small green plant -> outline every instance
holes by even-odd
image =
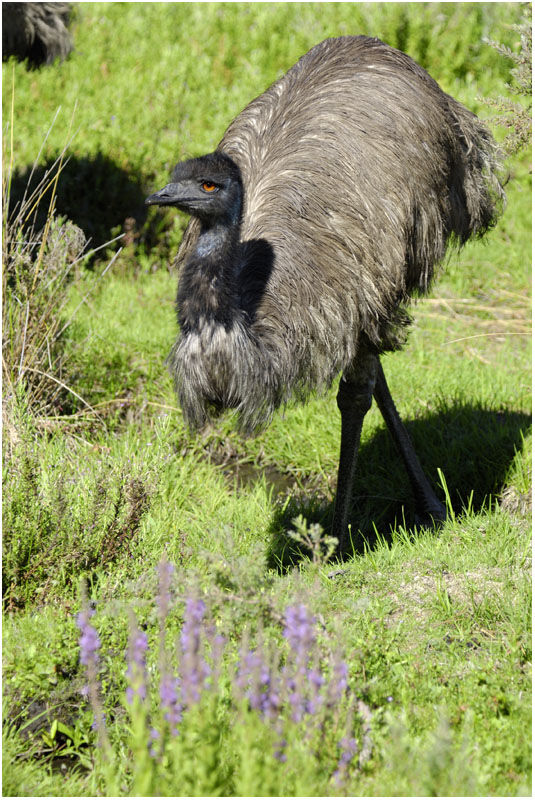
[[[35,430],[27,425],[18,427],[19,442],[12,449],[9,472],[4,481],[3,526],[3,596],[7,609],[13,610],[38,597],[42,602],[60,586],[73,588],[73,579],[79,570],[90,570],[97,564],[112,563],[132,548],[144,516],[149,507],[151,492],[143,475],[124,468],[114,475],[108,459],[91,459],[83,469],[69,475],[57,471],[54,464],[47,464],[45,469],[35,439]]]
[[[532,39],[531,4],[525,4],[522,23],[510,26],[520,37],[520,48],[518,52],[498,42],[489,39],[485,39],[500,55],[512,61],[514,65],[511,71],[512,82],[505,85],[511,94],[521,98],[523,102],[500,96],[496,98],[487,98],[483,101],[500,112],[492,119],[494,123],[507,129],[508,133],[502,145],[506,154],[512,155],[530,146],[532,135]]]
[[[79,719],[72,725],[68,725],[55,718],[49,728],[41,732],[41,739],[46,752],[54,758],[72,758],[77,760],[83,768],[88,769],[93,765],[87,754],[87,750],[91,739],[90,732],[84,724],[84,720]]]
[[[290,529],[287,534],[289,538],[301,547],[309,551],[313,563],[319,565],[327,563],[333,555],[338,545],[338,541],[334,536],[325,535],[321,526],[316,523],[308,524],[305,518],[301,514],[292,521],[296,530]]]

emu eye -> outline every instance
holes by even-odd
[[[217,188],[215,184],[212,182],[206,181],[202,183],[202,187],[203,191],[210,193],[214,192]]]

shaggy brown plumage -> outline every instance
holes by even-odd
[[[477,117],[448,95],[411,58],[376,39],[349,36],[324,41],[309,52],[279,80],[247,106],[229,126],[215,153],[177,165],[171,184],[147,202],[174,204],[193,215],[179,250],[180,278],[177,304],[181,333],[168,359],[186,419],[195,428],[223,407],[236,407],[241,428],[248,434],[266,425],[279,404],[329,386],[336,376],[343,372],[339,405],[351,415],[348,391],[362,398],[361,417],[374,390],[381,394],[382,379],[377,383],[379,353],[401,347],[408,318],[404,307],[412,294],[426,291],[449,243],[483,234],[496,220],[504,194],[497,176],[496,144]],[[384,413],[390,402],[386,382],[379,402]],[[202,187],[207,181],[216,188],[206,192]]]
[[[230,360],[229,371],[240,370],[244,386],[238,406],[244,429],[250,430],[269,422],[272,410],[295,394],[299,397],[326,386],[354,361],[362,334],[379,352],[396,348],[404,341],[400,324],[408,320],[402,308],[412,292],[426,291],[452,237],[462,243],[474,234],[483,234],[496,219],[502,192],[496,174],[495,145],[486,127],[469,111],[442,91],[436,82],[408,56],[373,38],[342,37],[319,43],[269,89],[250,103],[232,122],[218,146],[240,169],[244,192],[239,254],[235,254],[236,303],[243,310],[246,329],[221,357]],[[180,387],[188,381],[187,348],[180,340],[170,359]],[[200,229],[199,219],[191,220],[177,258],[183,267],[192,251]],[[245,368],[251,358],[240,355],[240,337],[244,348],[258,347],[258,367]],[[191,421],[200,423],[198,410],[188,415],[189,402],[184,409]],[[198,395],[196,406],[205,392],[192,386],[186,393]]]
[[[68,30],[71,13],[71,4],[60,2],[2,2],[2,19],[3,59],[13,56],[22,61],[28,59],[29,64],[34,67],[44,64],[51,64],[57,58],[63,59],[71,52],[73,45],[72,38]]]

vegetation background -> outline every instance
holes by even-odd
[[[409,346],[384,360],[389,383],[427,471],[452,513],[440,533],[414,530],[411,490],[376,408],[366,417],[353,516],[353,552],[339,570],[327,558],[314,524],[329,528],[340,438],[334,391],[280,414],[266,433],[250,442],[237,439],[229,417],[202,436],[191,437],[184,426],[164,364],[176,331],[173,303],[176,286],[173,258],[187,219],[178,212],[144,209],[144,196],[165,184],[174,162],[212,150],[235,115],[317,42],[328,36],[369,33],[410,54],[450,93],[485,118],[495,114],[484,98],[504,98],[494,104],[515,127],[507,103],[530,104],[525,65],[509,57],[531,45],[530,5],[512,3],[75,3],[73,54],[64,62],[34,72],[12,61],[3,65],[4,198],[3,621],[4,795],[98,795],[109,787],[98,768],[91,714],[80,692],[85,680],[79,661],[75,615],[80,607],[80,578],[85,577],[102,643],[102,683],[121,793],[132,791],[132,741],[122,705],[129,609],[135,608],[151,641],[157,636],[154,570],[164,554],[176,567],[176,626],[181,621],[183,592],[193,584],[213,606],[218,625],[232,643],[262,622],[267,636],[279,642],[281,609],[297,601],[308,604],[332,642],[344,646],[353,690],[371,711],[371,756],[364,765],[354,764],[342,790],[318,776],[317,793],[361,795],[530,795],[530,537],[531,527],[530,346],[531,162],[525,148],[507,158],[507,212],[490,236],[451,256],[431,296],[416,303]],[[273,794],[302,794],[297,777],[248,751],[252,774],[246,780],[236,766],[246,743],[234,740],[221,721],[228,708],[222,689],[222,704],[210,719],[222,740],[220,779],[212,794],[252,794],[270,778]],[[486,39],[502,42],[510,50],[493,48]],[[200,781],[190,793],[209,793]]]

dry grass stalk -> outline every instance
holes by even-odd
[[[58,115],[58,109],[31,171],[22,200],[10,208],[11,183],[13,172],[13,92],[9,159],[4,152],[4,163],[10,164],[3,178],[3,290],[4,304],[2,325],[3,341],[2,370],[7,391],[4,396],[8,406],[24,396],[25,405],[37,418],[69,409],[73,397],[93,412],[92,407],[70,386],[62,346],[63,338],[77,311],[119,255],[118,251],[74,310],[68,314],[69,285],[76,266],[99,249],[109,246],[120,237],[92,250],[88,250],[88,242],[82,230],[70,221],[55,214],[56,195],[60,174],[68,160],[66,153],[71,141],[72,117],[64,148],[54,163],[34,188],[31,184],[42,151]],[[37,227],[37,210],[49,195],[47,218],[43,229]]]

